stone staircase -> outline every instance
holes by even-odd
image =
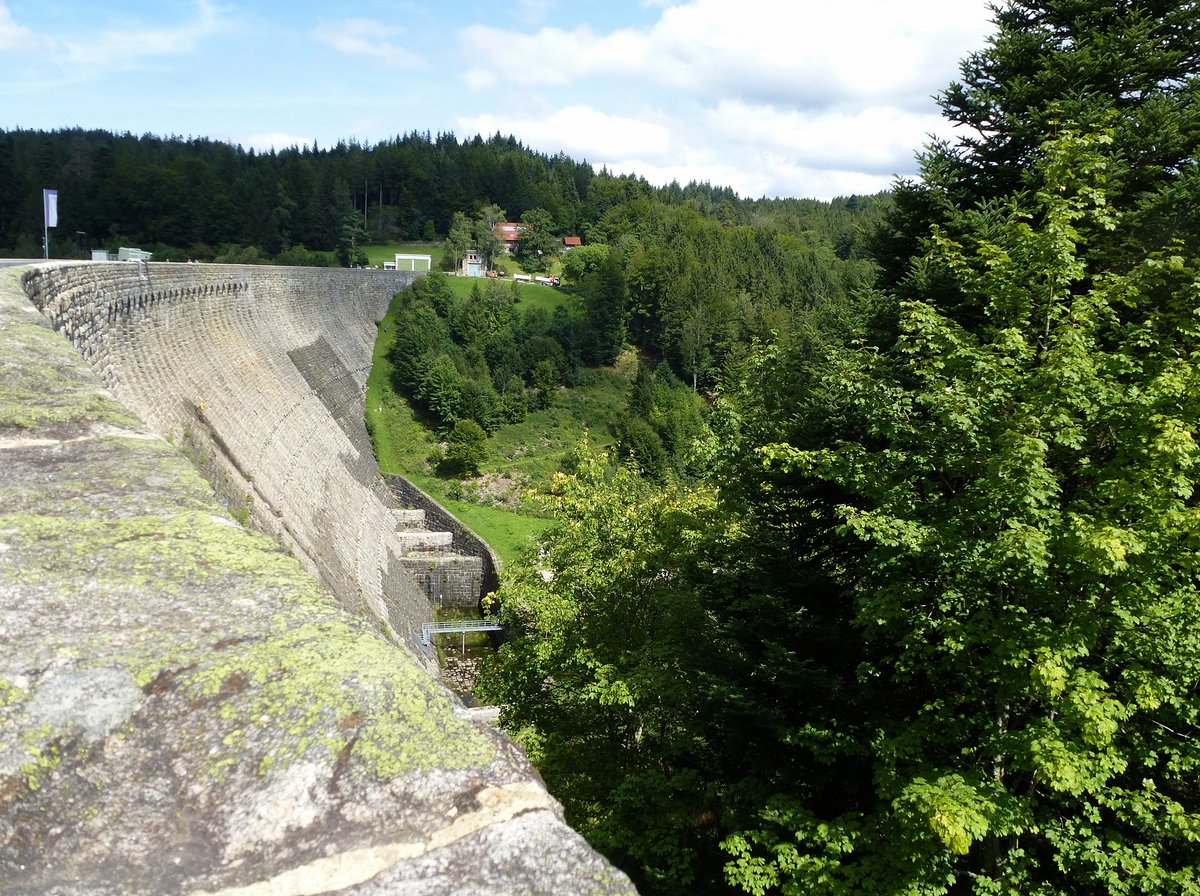
[[[441,608],[456,607],[474,608],[478,605],[484,589],[484,572],[482,558],[457,551],[454,544],[455,538],[452,532],[426,529],[426,511],[420,508],[393,510],[398,526],[395,537],[406,549],[400,560],[404,568],[432,602]]]

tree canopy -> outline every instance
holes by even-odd
[[[1200,588],[1196,483],[1200,382],[1197,51],[1195,4],[1100,0],[1014,0],[996,8],[996,34],[940,99],[949,117],[974,129],[960,143],[929,146],[918,183],[903,184],[873,250],[882,276],[847,302],[812,303],[816,281],[791,298],[804,309],[789,337],[745,355],[726,351],[709,434],[695,446],[711,475],[701,486],[634,489],[583,464],[556,486],[565,520],[503,598],[515,636],[501,651],[493,688],[574,822],[649,892],[993,894],[1181,894],[1200,890]],[[726,291],[689,294],[680,323],[696,320],[693,367],[702,378],[702,351],[719,347]],[[630,279],[631,326],[636,332],[640,282]],[[677,259],[646,259],[646,274]]]
[[[444,242],[452,265],[470,248],[481,252],[487,265],[503,248],[493,226],[505,218],[525,221],[520,260],[530,271],[551,265],[565,235],[582,235],[588,244],[566,254],[562,272],[584,297],[590,327],[584,348],[589,363],[608,363],[629,343],[656,359],[662,358],[696,390],[713,388],[727,360],[754,339],[788,338],[814,309],[840,305],[875,275],[875,265],[865,254],[869,233],[888,205],[888,196],[838,198],[833,201],[741,199],[729,189],[705,183],[653,187],[641,178],[595,171],[589,163],[533,152],[511,137],[457,139],[451,134],[411,133],[370,146],[341,143],[329,148],[293,147],[262,153],[208,140],[76,130],[0,132],[0,253],[30,258],[41,254],[41,189],[59,189],[59,227],[50,240],[52,257],[87,257],[92,246],[136,245],[154,252],[156,259],[315,265],[366,263],[364,245],[400,241]]]

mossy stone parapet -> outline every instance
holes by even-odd
[[[404,575],[382,539],[364,533],[366,548],[350,543],[375,512],[352,514],[345,534],[315,529],[336,524],[337,507],[312,522],[290,516],[324,498],[349,501],[377,492],[359,480],[357,447],[286,354],[321,338],[354,377],[356,342],[369,348],[390,284],[374,299],[350,277],[323,281],[339,301],[318,299],[293,281],[304,272],[99,263],[0,271],[0,644],[0,890],[1,894],[631,893],[630,883],[565,826],[558,807],[511,741],[482,726],[369,616],[347,612],[343,595],[321,583],[327,569],[381,589]],[[315,557],[241,525],[184,453],[228,451],[228,482],[250,486],[255,520],[265,512]],[[328,451],[323,478],[305,450]],[[338,322],[344,333],[327,332],[333,312],[364,320]],[[390,533],[403,517],[382,502]],[[303,423],[288,436],[277,435],[292,419]],[[25,289],[48,311],[39,315]],[[272,334],[268,320],[291,332]]]

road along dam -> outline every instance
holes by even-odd
[[[421,510],[401,506],[379,477],[363,423],[363,395],[379,318],[411,273],[132,263],[48,263],[0,270],[0,894],[629,893],[632,885],[564,824],[560,809],[513,743],[474,720],[438,682],[416,643],[443,581],[470,581],[471,557],[454,554],[454,533],[426,528]],[[439,562],[454,568],[453,577],[428,575]]]

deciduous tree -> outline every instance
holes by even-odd
[[[600,849],[630,870],[648,892],[688,894],[697,882],[712,879],[720,785],[707,763],[725,735],[697,724],[697,707],[705,694],[686,690],[709,649],[709,629],[693,583],[711,573],[697,565],[696,545],[708,527],[713,495],[708,490],[654,490],[629,470],[611,470],[585,447],[573,457],[574,474],[557,477],[547,501],[558,527],[540,555],[508,573],[502,599],[505,624],[511,635],[490,670],[481,676],[480,695],[504,706],[503,725],[520,737],[551,788],[567,808],[568,819]]]
[[[784,441],[761,441],[741,477],[796,496],[807,538],[825,543],[811,559],[854,606],[854,625],[861,634],[857,698],[886,696],[886,703],[829,709],[821,729],[851,769],[849,802],[830,801],[802,788],[781,787],[754,827],[729,840],[732,879],[749,891],[980,893],[1185,893],[1199,886],[1200,792],[1193,783],[1200,768],[1200,646],[1191,632],[1200,604],[1194,552],[1200,331],[1192,313],[1200,269],[1168,244],[1124,271],[1088,265],[1091,246],[1082,234],[1120,230],[1123,216],[1105,201],[1111,136],[1063,128],[1039,148],[1038,191],[1001,207],[962,211],[955,224],[968,243],[934,230],[929,251],[913,264],[914,292],[928,282],[959,297],[953,313],[915,297],[898,304],[896,340],[885,350],[859,346],[829,351],[797,414],[807,422]],[[966,303],[977,328],[959,324]]]
[[[519,245],[519,258],[524,269],[531,272],[546,271],[557,256],[561,246],[560,239],[554,234],[554,222],[552,216],[543,209],[532,209],[522,215],[523,228]]]

